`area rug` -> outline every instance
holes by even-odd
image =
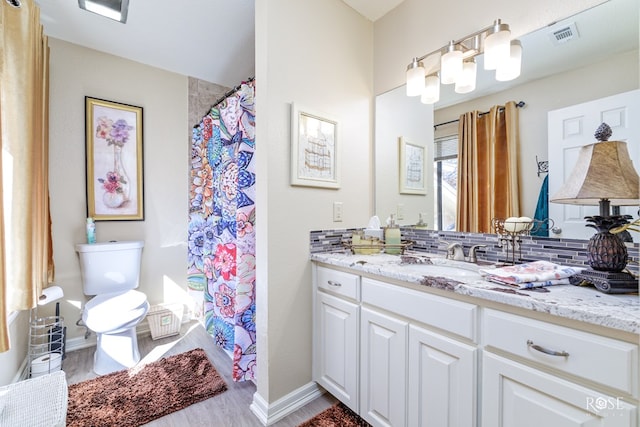
[[[67,427],[104,426],[136,427],[224,392],[227,388],[226,384],[207,357],[203,349],[198,348],[190,351],[156,361],[146,365],[112,373],[90,380],[70,385],[67,418]]]
[[[350,409],[340,402],[339,402],[312,418],[299,425],[298,427],[371,427],[370,424],[362,419]]]

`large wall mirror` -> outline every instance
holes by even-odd
[[[639,13],[637,0],[611,0],[531,33],[520,38],[523,46],[522,75],[512,82],[496,82],[491,73],[483,71],[479,65],[477,89],[468,95],[455,94],[449,84],[441,86],[441,100],[433,106],[421,104],[419,99],[406,97],[404,85],[378,96],[376,100],[375,143],[375,213],[383,220],[393,213],[402,225],[416,224],[421,216],[430,229],[434,229],[434,200],[436,193],[434,185],[434,139],[457,134],[457,120],[461,113],[474,110],[487,111],[492,105],[502,105],[507,101],[524,101],[525,106],[519,110],[520,120],[520,151],[521,215],[533,217],[545,172],[539,173],[539,162],[548,161],[547,115],[550,111],[640,88],[638,45]],[[401,194],[399,182],[399,158],[400,138],[426,147],[426,194]],[[574,33],[570,40],[558,43],[552,33],[563,28],[570,28]]]

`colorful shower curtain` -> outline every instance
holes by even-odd
[[[202,319],[208,332],[213,338],[217,345],[227,351],[233,359],[233,380],[239,381],[256,379],[255,273],[255,163],[253,159],[255,148],[255,114],[254,103],[255,85],[253,81],[241,85],[211,110],[193,130],[191,152],[188,279],[191,294],[201,297]]]

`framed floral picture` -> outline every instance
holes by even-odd
[[[85,101],[86,161],[87,215],[97,221],[130,220],[144,220],[143,175],[143,108],[86,96]]]
[[[400,185],[399,192],[402,194],[407,194],[426,195],[425,173],[426,167],[426,150],[424,145],[408,142],[404,137],[399,137],[399,167],[400,175],[399,179]]]

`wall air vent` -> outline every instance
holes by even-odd
[[[574,22],[570,24],[565,26],[558,27],[550,32],[549,35],[554,45],[562,44],[570,41],[579,37],[578,31]]]

